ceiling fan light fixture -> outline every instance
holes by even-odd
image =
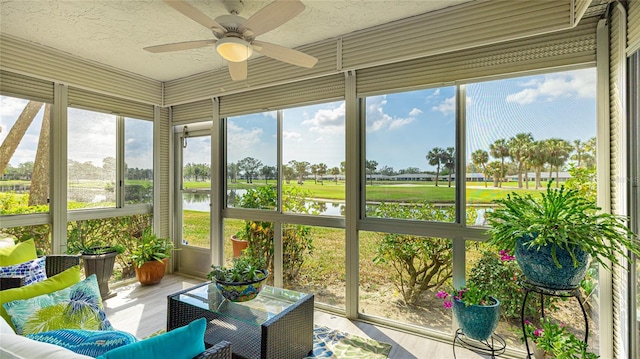
[[[216,44],[216,50],[222,57],[228,61],[233,62],[241,62],[246,60],[253,54],[253,49],[251,45],[246,41],[242,39],[234,37],[224,37],[226,38],[219,39]]]

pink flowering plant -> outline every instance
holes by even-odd
[[[453,299],[463,302],[466,306],[475,305],[491,305],[496,302],[491,297],[489,291],[483,289],[472,282],[468,282],[467,286],[447,292],[448,291],[439,291],[436,296],[438,298],[443,300],[443,304],[445,308],[451,308],[453,305]]]
[[[552,322],[549,318],[541,318],[541,327],[535,326],[531,321],[525,320],[525,328],[526,338],[532,341],[537,347],[537,349],[553,356],[557,359],[595,359],[600,357],[593,353],[587,351],[587,344],[568,331],[565,325]]]

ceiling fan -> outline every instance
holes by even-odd
[[[242,6],[242,0],[223,0],[224,4],[230,15],[221,15],[214,20],[184,0],[163,0],[170,6],[196,22],[211,30],[216,39],[188,41],[147,47],[143,49],[153,53],[180,51],[211,46],[215,46],[217,52],[228,61],[228,66],[232,81],[245,80],[247,76],[247,61],[254,51],[271,58],[301,67],[311,68],[317,63],[318,59],[302,52],[271,43],[256,40],[257,36],[268,32],[282,25],[303,11],[306,7],[300,0],[276,0],[261,9],[248,19],[243,18],[238,15]]]

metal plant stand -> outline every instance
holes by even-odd
[[[453,354],[456,359],[456,351],[455,351],[457,344],[461,347],[483,355],[490,355],[491,358],[495,358],[505,352],[506,346],[506,341],[500,336],[494,333],[486,340],[480,341],[466,337],[462,330],[458,329],[456,332],[453,342]]]
[[[524,313],[529,294],[532,292],[538,293],[540,299],[541,315],[543,319],[545,317],[544,308],[544,296],[551,296],[565,298],[575,297],[581,309],[585,323],[585,335],[584,342],[588,343],[589,326],[588,319],[584,305],[584,301],[582,298],[578,287],[574,288],[564,289],[549,288],[538,286],[525,281],[521,284],[525,292],[521,309],[521,323],[527,354],[527,358],[533,358],[533,353],[531,353],[525,328],[525,318]]]

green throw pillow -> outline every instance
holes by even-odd
[[[28,286],[17,288],[8,289],[0,292],[0,315],[15,329],[10,317],[7,313],[4,307],[4,304],[12,301],[26,299],[54,292],[68,287],[80,281],[80,266],[75,266],[56,275],[46,279],[44,281],[32,284]]]
[[[106,318],[95,273],[86,279],[61,290],[27,299],[8,302],[3,305],[15,327],[16,333],[20,335],[33,334],[61,329],[110,330],[114,329]]]
[[[0,266],[8,266],[26,262],[37,258],[37,255],[34,240],[30,238],[30,240],[25,241],[9,247],[0,248]]]
[[[201,353],[205,350],[204,341],[204,335],[207,321],[202,317],[185,326],[173,330],[169,332],[134,343],[116,348],[98,357],[98,359],[119,359],[142,358],[167,359],[191,359]]]

